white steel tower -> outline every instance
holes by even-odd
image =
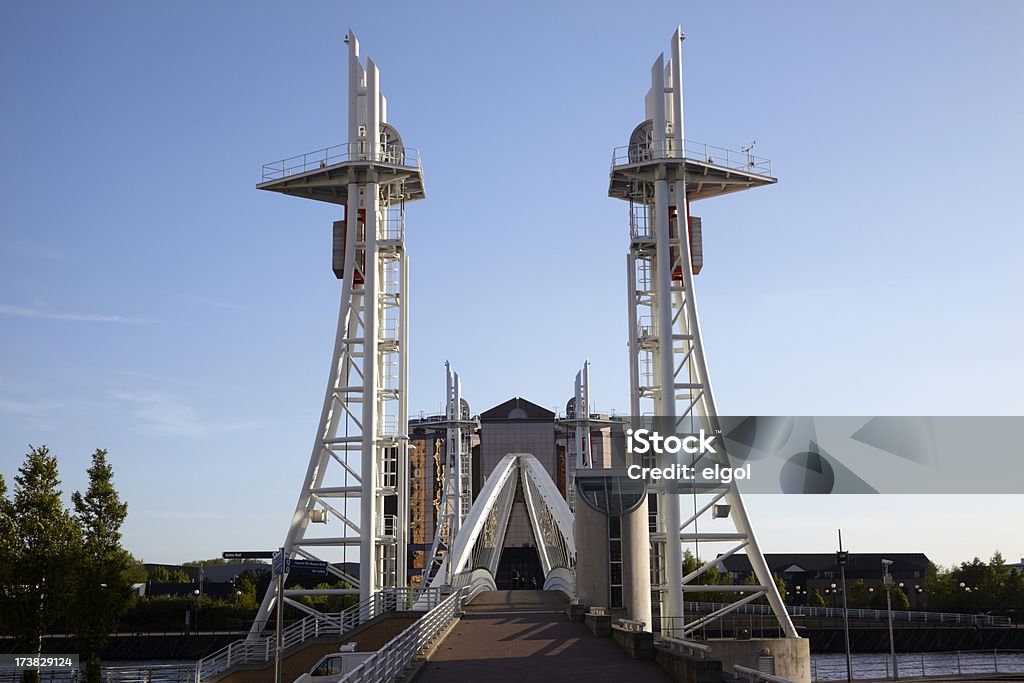
[[[359,550],[359,577],[353,577],[330,565],[331,576],[358,586],[358,591],[346,589],[303,592],[356,593],[365,601],[381,588],[407,586],[408,497],[407,368],[409,335],[408,268],[404,239],[406,203],[425,197],[419,152],[404,146],[396,130],[387,123],[386,101],[381,93],[377,65],[368,57],[365,68],[360,62],[358,41],[350,31],[344,39],[348,46],[348,142],[264,166],[261,189],[342,205],[345,219],[334,223],[333,270],[342,283],[337,331],[323,407],[307,469],[283,545],[286,558],[346,560],[352,547]],[[267,591],[250,635],[259,634],[274,605],[273,591]],[[330,523],[335,529],[324,535],[312,533],[310,522]],[[310,608],[289,598],[285,590],[284,600],[302,610]]]
[[[426,590],[437,572],[443,566],[447,574],[444,578],[445,584],[450,584],[452,564],[444,562],[472,504],[472,466],[471,435],[476,422],[471,419],[469,404],[462,398],[460,377],[451,367],[450,363],[446,361],[446,395],[445,414],[443,420],[427,424],[446,429],[444,472],[444,477],[437,517],[434,539],[422,575],[421,590]]]
[[[693,282],[702,265],[701,220],[690,215],[690,202],[776,182],[766,159],[693,142],[684,138],[681,47],[683,35],[678,28],[673,36],[668,64],[663,53],[654,63],[645,102],[646,120],[635,129],[628,145],[613,152],[609,195],[630,203],[630,246],[627,259],[629,307],[629,365],[631,385],[631,412],[633,416],[656,415],[676,433],[719,432],[718,417],[702,344]],[[662,634],[684,637],[742,605],[765,595],[786,637],[796,637],[796,633],[756,539],[735,482],[698,485],[664,480],[651,487],[657,522],[652,535],[652,589],[659,594]],[[747,553],[758,585],[698,586],[699,578],[712,566],[742,549]],[[689,618],[684,613],[684,594],[689,591],[718,592],[743,596],[721,610]],[[704,563],[682,576],[682,544],[689,544]],[[681,511],[683,487],[693,508],[684,521]],[[728,456],[723,453],[713,457],[728,465]],[[727,520],[730,528],[721,530]]]
[[[567,405],[567,419],[563,422],[573,428],[573,438],[568,441],[569,448],[565,460],[565,483],[566,499],[571,510],[575,512],[575,474],[577,470],[594,468],[592,446],[589,394],[589,360],[585,360],[583,367],[575,376],[574,396]]]

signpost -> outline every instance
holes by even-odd
[[[282,669],[282,659],[281,634],[283,623],[283,588],[286,560],[284,550],[282,546],[273,557],[273,574],[277,580],[277,588],[275,604],[276,609],[275,642],[275,666],[274,683],[281,683]]]
[[[894,578],[890,572],[890,568],[893,563],[893,560],[882,559],[883,569],[883,582],[886,592],[886,597],[890,645],[890,655],[892,663],[893,680],[899,680],[898,669],[898,662],[896,657],[894,645],[893,622],[893,618],[891,604],[891,589],[894,583]]]
[[[286,557],[283,546],[276,551],[222,551],[222,559],[272,559],[272,575],[276,582],[276,589],[275,650],[274,683],[281,683],[282,677],[282,659],[281,632],[283,627],[284,587],[285,574],[297,574],[326,576],[328,572],[328,563],[320,560],[294,559]],[[186,625],[188,622],[188,615],[186,615]]]
[[[275,556],[275,551],[225,551],[221,554],[223,559],[271,559]]]

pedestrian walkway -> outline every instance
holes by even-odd
[[[670,677],[652,660],[633,660],[609,638],[597,638],[581,623],[570,623],[564,612],[566,601],[560,594],[542,591],[497,591],[482,594],[467,606],[465,614],[420,670],[415,683],[450,683],[454,681],[481,681],[485,683],[536,681],[587,681],[591,683],[628,681],[634,683],[671,681]]]

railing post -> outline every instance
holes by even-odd
[[[957,673],[958,675],[962,675],[961,662],[960,657],[960,653],[959,649],[956,653]]]
[[[999,674],[998,663],[998,650],[994,648],[993,653],[994,671]]]

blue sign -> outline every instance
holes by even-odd
[[[288,563],[288,573],[300,574],[319,575],[326,576],[328,572],[327,567],[327,562],[323,561],[315,560],[291,559]]]
[[[275,577],[285,572],[285,556],[283,551],[279,551],[273,555],[273,576]]]

